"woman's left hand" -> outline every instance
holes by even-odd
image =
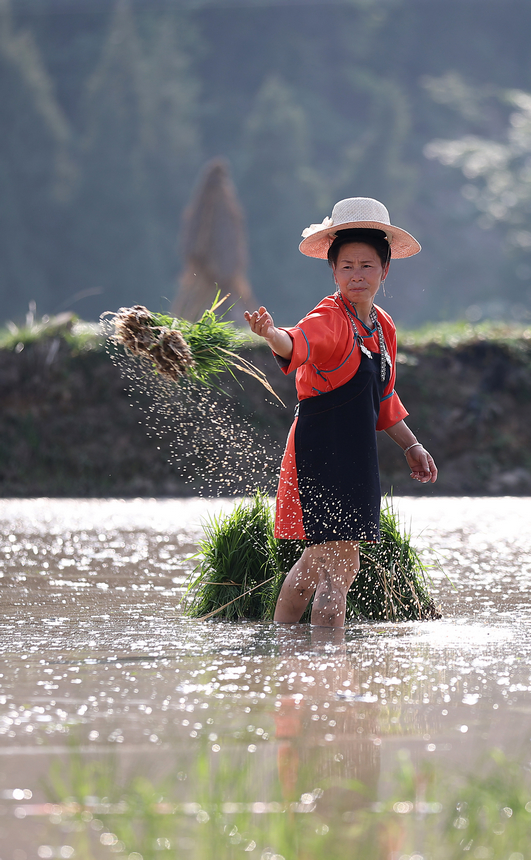
[[[406,459],[411,471],[410,475],[413,479],[423,483],[430,482],[434,483],[437,479],[438,471],[434,461],[432,457],[426,449],[420,445],[416,445],[409,450],[406,454]]]

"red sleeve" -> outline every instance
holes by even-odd
[[[325,307],[316,309],[309,314],[294,327],[290,328],[281,327],[281,330],[286,331],[292,339],[293,347],[292,355],[290,360],[285,359],[277,360],[284,373],[288,374],[307,363],[321,367],[330,362],[336,350],[343,351],[341,345],[349,331],[348,322],[343,319],[341,314]]]
[[[403,405],[394,389],[396,377],[396,356],[397,352],[396,331],[393,325],[386,324],[384,328],[385,339],[392,362],[390,377],[389,381],[385,388],[381,402],[379,416],[376,428],[378,431],[387,429],[405,418],[409,414]]]

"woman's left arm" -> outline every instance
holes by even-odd
[[[435,482],[437,478],[438,470],[432,457],[426,449],[419,443],[414,435],[402,419],[401,421],[385,429],[385,431],[403,450],[408,464],[411,470],[411,477],[414,479],[423,483],[428,482]]]

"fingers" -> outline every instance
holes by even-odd
[[[418,457],[415,457],[412,464],[410,463],[411,470],[410,477],[422,483],[430,482],[434,483],[437,479],[438,471],[432,456],[424,449],[419,452]]]
[[[253,332],[261,336],[266,336],[273,323],[272,318],[265,307],[261,306],[258,310],[253,312],[252,314],[247,311],[243,314]]]
[[[430,454],[426,452],[427,453],[425,466],[424,467],[425,478],[423,482],[427,482],[429,481],[433,483],[436,481],[438,472],[434,460]]]
[[[410,475],[413,479],[418,481],[422,483],[430,482],[434,482],[436,479],[436,474],[434,475],[430,472],[421,471],[415,472],[411,471]]]
[[[261,306],[259,309],[251,314],[248,310],[244,312],[244,316],[247,321],[254,319],[258,319],[263,314],[267,313],[267,309],[265,307]]]
[[[438,472],[437,468],[434,463],[433,463],[423,468],[412,468],[410,475],[413,479],[423,483],[430,482],[434,483],[437,480]]]

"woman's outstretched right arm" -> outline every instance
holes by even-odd
[[[244,315],[252,331],[256,334],[264,338],[274,353],[285,359],[290,359],[293,351],[293,343],[291,337],[287,332],[275,327],[271,316],[265,307],[261,306],[258,310],[252,313],[246,311]]]

